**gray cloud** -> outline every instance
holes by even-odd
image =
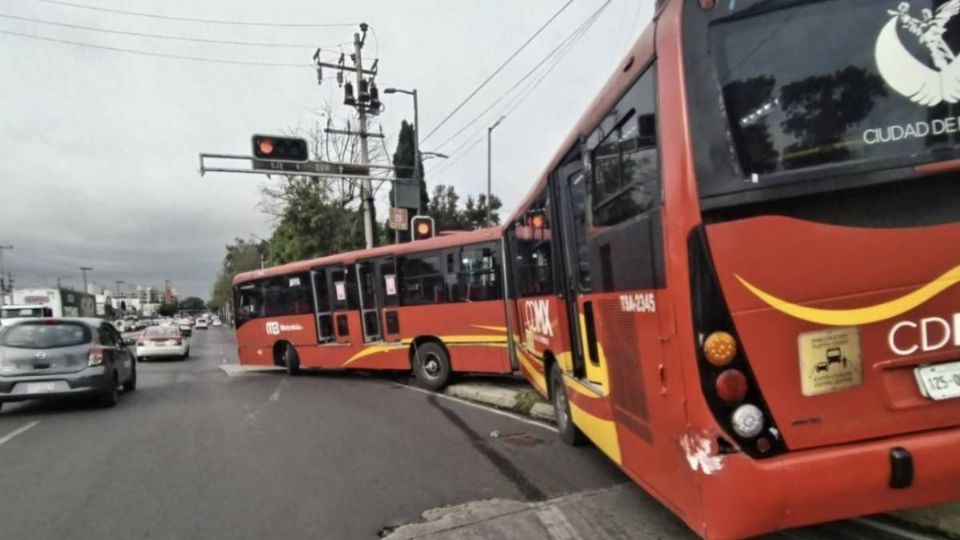
[[[312,69],[242,67],[153,58],[0,35],[0,141],[7,157],[0,161],[0,182],[4,194],[0,217],[0,243],[14,243],[15,249],[4,254],[5,267],[20,285],[39,285],[60,278],[79,287],[80,265],[93,266],[92,280],[111,286],[114,279],[159,287],[169,278],[181,293],[207,297],[226,244],[236,236],[269,235],[270,219],[258,209],[260,186],[269,180],[252,176],[196,174],[198,151],[246,153],[252,132],[279,132],[288,127],[319,120],[315,112],[327,102],[345,117],[339,88],[331,80],[318,88]],[[272,2],[220,0],[197,3],[185,2],[90,0],[88,4],[156,13],[245,20],[366,21],[375,28],[364,54],[380,57],[380,87],[418,88],[421,96],[421,126],[424,133],[432,127],[560,6],[547,0],[469,2],[360,0],[349,2],[287,0]],[[495,131],[495,190],[512,210],[649,18],[649,5],[639,10],[634,0],[614,0],[603,16],[544,84]],[[32,1],[5,4],[1,12],[104,28],[228,39],[330,45],[351,40],[352,28],[291,29],[231,27],[143,19],[73,9]],[[0,20],[0,28],[62,39],[175,54],[276,62],[309,62],[313,51],[179,43],[61,29],[18,21]],[[582,1],[575,4],[492,84],[423,147],[432,149],[493,101],[599,5]],[[428,182],[454,184],[463,195],[485,190],[485,147],[482,143],[453,163],[428,162]],[[372,125],[382,124],[391,154],[401,119],[413,119],[409,97],[384,96],[388,111]],[[440,150],[447,152],[485,133],[485,119]],[[387,190],[380,190],[378,204],[385,213]]]

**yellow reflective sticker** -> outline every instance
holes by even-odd
[[[855,327],[829,329],[805,333],[798,336],[801,389],[804,396],[814,396],[856,387],[862,384],[863,376],[859,329]]]

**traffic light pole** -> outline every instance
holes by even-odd
[[[372,182],[368,177],[361,180],[361,193],[364,209],[364,222],[365,244],[367,249],[374,247],[374,204]],[[358,103],[358,118],[360,137],[361,165],[366,166],[369,162],[368,144],[366,132],[366,117],[364,105]],[[358,92],[362,85],[363,75],[362,50],[363,44],[359,33],[354,33],[354,40],[356,63],[356,83]]]

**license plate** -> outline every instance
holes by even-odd
[[[34,394],[52,392],[56,389],[56,382],[40,382],[36,383],[26,383],[26,394]]]
[[[921,394],[933,400],[941,400],[952,399],[960,397],[960,361],[919,367],[914,370]]]

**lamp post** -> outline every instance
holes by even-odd
[[[421,156],[419,146],[419,139],[418,102],[418,95],[416,89],[411,90],[407,90],[396,88],[388,88],[383,91],[387,94],[401,93],[413,96],[414,114],[415,148],[414,179],[419,190],[422,179],[421,160]],[[422,211],[420,199],[418,195],[418,201],[417,214],[419,215]],[[394,189],[395,196],[396,198],[396,189]]]
[[[487,179],[486,209],[485,226],[489,227],[491,224],[491,199],[492,177],[492,147],[491,138],[492,132],[507,116],[501,116],[495,123],[488,128],[487,147],[488,145],[487,168],[488,170]]]
[[[4,303],[4,296],[6,292],[6,288],[9,287],[9,282],[4,281],[3,260],[3,250],[12,250],[14,246],[10,245],[0,245],[0,284],[3,284],[0,287],[0,307],[2,307]]]
[[[88,292],[87,271],[92,271],[94,268],[82,266],[78,268],[82,271],[83,277],[83,294],[87,294]]]

